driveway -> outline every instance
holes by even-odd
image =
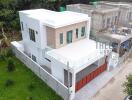
[[[103,87],[100,91],[96,93],[92,99],[93,100],[124,100],[124,99],[126,95],[126,94],[123,93],[123,89],[122,85],[126,79],[126,76],[130,74],[131,73],[132,75],[132,58],[130,59],[129,59],[121,66],[123,67],[117,75],[109,81],[109,83]]]

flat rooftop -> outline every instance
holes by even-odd
[[[97,33],[97,36],[99,36],[108,40],[112,40],[110,41],[121,43],[131,38],[132,38],[132,31],[130,34],[124,35],[126,33],[122,34],[116,33],[112,33],[112,31],[108,30],[103,32]],[[122,30],[120,29],[124,29],[127,27],[120,27],[117,29]]]
[[[102,49],[98,48],[98,46],[97,46],[99,42],[94,41],[86,38],[86,39],[81,40],[70,44],[64,47],[58,48],[60,49],[55,49],[51,51],[50,50],[47,54],[51,57],[52,57],[65,64],[66,66],[68,61],[69,63],[71,68],[75,69],[77,68],[84,67],[86,63],[86,66],[89,66],[90,65],[101,58],[105,55],[108,55],[102,51],[104,50],[108,50],[109,52],[110,48],[104,49],[106,48]]]
[[[72,24],[78,23],[83,21],[87,21],[89,19],[88,15],[74,12],[69,11],[59,12],[52,11],[44,9],[35,9],[31,10],[27,10],[19,11],[20,15],[21,13],[26,15],[27,17],[32,18],[38,20],[48,26],[55,28],[61,27]]]
[[[99,3],[111,5],[121,7],[128,8],[132,7],[132,3],[126,2],[116,2],[104,1],[99,1]]]
[[[105,13],[117,10],[119,10],[119,8],[117,7],[109,6],[111,5],[97,4],[95,7],[95,5],[81,4],[72,4],[67,6],[72,6],[76,8],[77,7],[79,9],[90,11],[102,13]]]

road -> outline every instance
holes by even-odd
[[[130,59],[129,59],[120,67],[123,67],[121,71],[113,78],[111,79],[109,83],[105,86],[97,93],[96,94],[92,99],[93,100],[124,100],[124,99],[126,95],[123,91],[123,89],[122,85],[126,79],[126,76],[130,74],[131,73],[132,75],[132,58]]]

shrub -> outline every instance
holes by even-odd
[[[30,83],[28,86],[29,91],[32,91],[35,87],[33,83]]]
[[[128,94],[126,95],[132,95],[132,75],[130,75],[125,78],[127,79],[125,83],[124,81],[123,87],[124,85],[124,92]]]
[[[5,55],[1,54],[0,57],[0,61],[4,61],[3,60],[5,61],[6,59]]]
[[[29,97],[29,100],[33,100],[33,97]]]
[[[15,70],[15,65],[12,59],[10,58],[8,61],[7,69],[10,73],[11,72]]]
[[[14,81],[10,79],[7,79],[5,83],[5,86],[8,87],[14,85]]]
[[[9,49],[8,51],[7,49],[7,54],[6,55],[7,57],[11,57],[15,55],[14,54],[12,50],[13,49]]]

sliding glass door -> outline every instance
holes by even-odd
[[[70,43],[72,43],[72,35],[73,31],[71,30],[72,31],[68,31],[67,34],[67,41],[68,45]]]

